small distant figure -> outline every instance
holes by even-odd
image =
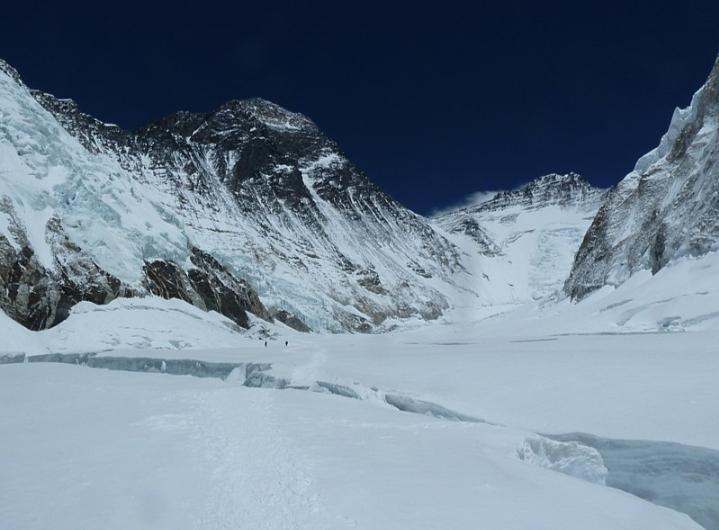
[[[267,341],[265,341],[264,344],[265,347],[267,347]]]
[[[285,346],[288,346],[288,342],[286,339],[285,344]]]

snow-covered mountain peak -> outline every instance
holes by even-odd
[[[589,190],[593,187],[584,176],[574,172],[564,174],[552,173],[538,177],[521,188],[535,190],[535,194],[541,190],[553,190],[564,191],[570,194],[579,190],[584,191]]]
[[[209,136],[215,142],[218,135],[226,135],[238,132],[244,134],[255,133],[258,137],[267,129],[273,134],[322,134],[311,120],[302,114],[292,112],[262,98],[230,100],[211,112],[199,112],[179,111],[148,123],[137,134],[150,134],[162,131],[175,135],[201,141]]]
[[[394,318],[436,318],[445,310],[456,287],[452,276],[462,268],[455,248],[424,219],[406,209],[372,183],[310,119],[261,99],[232,101],[209,113],[178,112],[130,132],[83,113],[74,102],[27,89],[19,79],[0,71],[0,150],[0,287],[0,306],[17,320],[32,328],[50,327],[64,318],[72,305],[84,299],[104,303],[118,296],[153,294],[185,300],[204,309],[214,309],[246,326],[248,311],[263,318],[276,318],[299,329],[370,331]]]
[[[446,210],[435,216],[434,220],[446,230],[452,233],[461,233],[469,236],[477,242],[483,254],[499,254],[497,243],[487,234],[485,224],[500,219],[505,225],[519,214],[551,207],[575,210],[585,215],[594,215],[607,191],[593,186],[582,176],[576,173],[561,174],[551,173],[537,178],[511,191],[501,191],[494,194],[479,194],[482,198],[474,203],[452,210]],[[560,218],[563,213],[556,213]]]
[[[583,177],[575,173],[563,174],[551,174],[540,177],[512,191],[504,191],[469,205],[437,215],[433,219],[463,251],[468,268],[472,273],[483,304],[525,303],[550,297],[560,290],[571,267],[574,255],[590,222],[600,205],[606,191],[593,186]]]
[[[232,114],[238,112],[255,119],[262,124],[274,130],[284,132],[291,132],[306,129],[310,129],[317,130],[315,124],[308,118],[302,114],[289,111],[278,105],[262,98],[252,98],[241,100],[233,100],[223,105],[218,109],[218,113],[228,112]]]

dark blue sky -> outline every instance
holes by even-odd
[[[434,2],[261,2],[148,2],[47,3],[15,2],[3,4],[0,37],[0,55],[16,67],[30,86],[77,100],[82,109],[102,119],[130,128],[179,109],[206,111],[229,99],[261,96],[312,118],[381,186],[406,205],[422,213],[457,202],[476,190],[511,188],[544,173],[578,171],[598,185],[611,185],[624,176],[639,156],[656,145],[675,106],[684,106],[704,81],[719,49],[719,2],[609,2]]]

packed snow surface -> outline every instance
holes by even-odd
[[[530,433],[488,425],[444,421],[326,394],[287,390],[251,389],[218,380],[116,372],[56,364],[19,364],[3,366],[0,375],[0,418],[5,430],[0,442],[3,476],[0,486],[0,519],[11,528],[156,528],[290,528],[325,529],[352,528],[383,529],[465,528],[538,529],[699,529],[687,516],[651,504],[620,491],[582,480],[521,460],[516,452]]]

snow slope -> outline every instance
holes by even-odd
[[[227,318],[215,312],[205,312],[181,300],[173,299],[167,300],[150,296],[145,298],[117,299],[103,306],[82,301],[73,308],[69,318],[53,328],[39,332],[30,331],[0,312],[0,358],[22,353],[29,355],[52,353],[83,353],[122,350],[132,351],[149,350],[175,350],[179,352],[205,347],[210,344],[218,348],[231,348],[246,344],[254,344],[260,336],[276,335],[278,331],[290,334],[290,329],[280,324],[271,325],[257,318],[249,330],[243,329]]]
[[[217,347],[233,347],[249,340],[247,332],[225,317],[215,312],[205,312],[183,301],[175,299],[166,300],[155,297],[129,299],[118,299],[106,305],[98,305],[83,301],[74,307],[70,318],[54,328],[36,333],[39,340],[53,353],[82,353],[118,349],[170,349],[181,350],[200,347],[209,341]]]
[[[566,300],[554,307],[550,305],[535,313],[532,319],[540,329],[552,328],[564,333],[575,332],[676,332],[710,330],[719,330],[719,253],[715,252],[697,258],[689,257],[677,258],[653,275],[649,270],[639,271],[618,287],[607,286],[591,294],[579,304],[573,304]]]
[[[4,312],[0,311],[0,336],[2,339],[0,342],[0,358],[4,356],[20,353],[36,353],[43,350],[38,344],[37,334],[25,328],[7,316]]]

